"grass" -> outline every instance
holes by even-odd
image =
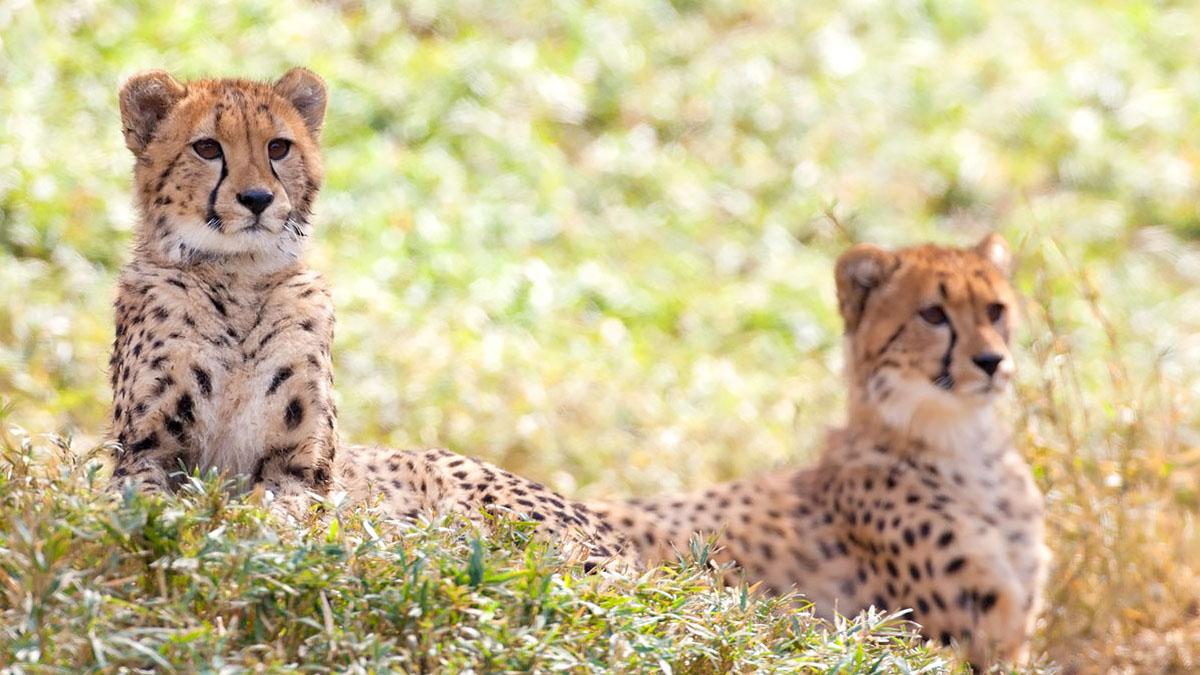
[[[298,531],[281,530],[253,500],[229,500],[217,480],[191,482],[178,499],[149,499],[130,492],[116,508],[93,489],[98,465],[66,446],[6,437],[0,498],[9,517],[0,543],[1,653],[16,672],[140,669],[233,671],[301,667],[307,670],[488,672],[650,670],[694,673],[769,670],[923,672],[947,670],[948,661],[921,648],[901,617],[871,613],[823,630],[811,617],[807,605],[794,598],[752,599],[747,588],[724,588],[711,572],[705,548],[698,548],[693,559],[641,577],[581,573],[558,559],[554,549],[532,542],[530,523],[502,523],[498,534],[483,541],[457,522],[402,525],[384,522],[367,509],[344,510],[332,499],[327,516]]]
[[[840,419],[840,342],[831,275],[833,257],[853,241],[969,243],[991,228],[1005,233],[1018,251],[1017,286],[1026,297],[1012,423],[1048,497],[1054,568],[1034,650],[1065,670],[1193,671],[1200,666],[1200,339],[1200,224],[1195,201],[1200,173],[1200,72],[1194,58],[1200,9],[1191,2],[858,2],[294,3],[241,0],[212,4],[0,2],[0,389],[6,424],[32,433],[39,466],[55,455],[44,435],[73,436],[76,449],[96,446],[106,423],[111,284],[131,238],[130,159],[120,139],[115,93],[121,78],[141,68],[165,67],[182,76],[226,73],[268,78],[303,63],[327,76],[332,94],[325,139],[328,183],[319,201],[312,263],[332,280],[340,321],[335,351],[342,430],[351,440],[405,446],[441,445],[484,458],[583,498],[693,488],[813,456],[823,427]],[[108,516],[80,493],[83,469],[30,484],[6,478],[2,546],[20,539],[15,523],[57,510],[89,532]],[[121,625],[166,650],[194,630],[173,598]],[[433,546],[428,570],[465,565],[468,541],[435,532],[400,536],[375,526],[395,546]],[[113,541],[69,547],[59,570],[78,585]],[[678,601],[706,582],[680,572],[643,582]],[[806,649],[767,629],[744,647],[798,658]],[[27,601],[4,595],[5,640],[22,640]],[[42,615],[85,636],[82,599]],[[496,570],[526,569],[522,551],[487,545]],[[139,588],[159,592],[157,572],[115,565]],[[772,624],[753,610],[720,624],[734,632]],[[316,530],[265,548],[298,552],[325,535]],[[130,602],[119,588],[96,602],[108,613]],[[551,640],[584,644],[590,632],[563,630]],[[224,643],[231,660],[253,649],[237,638]],[[159,559],[140,538],[128,559]],[[299,614],[323,623],[316,594]],[[192,508],[137,503],[130,512]],[[74,645],[64,628],[47,646]],[[148,658],[126,645],[112,657]],[[370,629],[338,621],[367,641]],[[646,653],[675,654],[672,640]],[[252,504],[230,507],[253,521]],[[10,457],[23,436],[9,431]]]

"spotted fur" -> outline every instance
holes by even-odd
[[[1014,371],[1008,344],[1016,317],[1016,300],[1007,279],[1010,256],[1003,239],[992,235],[971,249],[924,246],[891,252],[869,245],[856,246],[839,259],[836,271],[839,305],[846,329],[849,412],[846,427],[832,431],[816,466],[766,474],[687,495],[593,505],[596,510],[630,538],[643,561],[653,564],[672,557],[695,535],[718,537],[719,559],[736,564],[727,581],[743,577],[776,592],[795,588],[813,600],[824,615],[855,613],[865,608],[908,609],[928,638],[961,645],[975,663],[1024,659],[1045,579],[1048,555],[1043,543],[1043,501],[1025,462],[996,418],[996,403]]]
[[[398,519],[410,520],[458,514],[485,531],[489,526],[489,517],[515,518],[535,522],[538,536],[559,544],[568,558],[583,563],[587,570],[596,567],[634,569],[640,566],[625,536],[588,506],[566,498],[537,482],[515,475],[482,461],[443,450],[406,451],[366,446],[348,446],[336,463],[336,482],[356,502],[381,505],[385,512]]]

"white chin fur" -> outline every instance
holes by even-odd
[[[970,450],[983,441],[994,426],[993,420],[997,395],[972,394],[968,395],[942,389],[926,381],[901,381],[890,372],[885,376],[892,392],[884,401],[874,394],[871,401],[887,426],[911,437],[920,438],[932,447],[949,451]]]
[[[171,262],[184,263],[211,258],[227,258],[265,270],[278,269],[296,261],[302,253],[304,239],[293,228],[276,225],[270,229],[280,229],[275,233],[265,228],[246,232],[243,224],[232,225],[226,224],[223,232],[207,226],[204,222],[198,220],[187,222],[171,222],[172,234],[161,239],[158,244],[159,251]]]

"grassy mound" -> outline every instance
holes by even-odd
[[[501,522],[497,535],[481,539],[459,522],[405,525],[382,521],[370,509],[343,509],[334,498],[325,505],[326,514],[295,530],[280,528],[252,498],[230,498],[216,481],[192,480],[177,498],[158,499],[128,493],[118,505],[94,490],[99,463],[71,452],[64,441],[5,440],[0,469],[0,660],[18,671],[110,669],[217,670],[300,667],[306,670],[505,671],[557,671],[660,670],[666,672],[788,671],[917,672],[949,670],[946,659],[924,649],[900,616],[868,614],[830,626],[814,619],[803,602],[794,598],[761,599],[747,588],[721,588],[701,546],[689,560],[635,578],[612,573],[584,575],[579,567],[566,567],[551,547],[531,541],[529,523]]]

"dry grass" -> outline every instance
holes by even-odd
[[[1027,374],[1017,394],[1022,446],[1027,448],[1049,500],[1049,537],[1057,565],[1049,586],[1048,606],[1037,639],[1052,659],[1071,672],[1193,672],[1200,664],[1200,539],[1195,512],[1200,473],[1200,459],[1193,425],[1197,403],[1193,380],[1178,380],[1163,373],[1165,354],[1135,353],[1130,343],[1138,339],[1129,317],[1115,316],[1088,271],[1070,267],[1059,243],[1048,239],[1026,264],[1040,269],[1027,305],[1029,335]],[[1057,269],[1075,291],[1068,296],[1052,289],[1054,273],[1046,269]],[[1086,337],[1071,327],[1080,320],[1095,328]],[[1097,343],[1081,350],[1080,340],[1091,338]]]

